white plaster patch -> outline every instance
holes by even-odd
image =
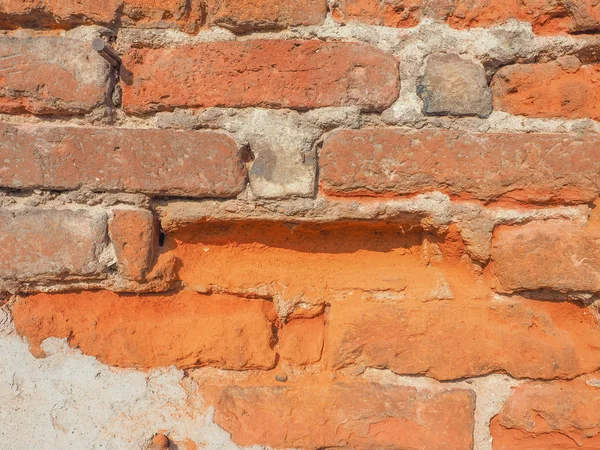
[[[17,335],[6,311],[0,309],[0,442],[12,450],[51,450],[74,449],[131,450],[144,449],[156,432],[163,432],[180,446],[171,448],[185,448],[184,441],[190,438],[199,448],[231,450],[240,448],[231,441],[229,434],[213,422],[213,410],[205,406],[201,396],[193,392],[195,385],[184,378],[183,372],[173,368],[146,372],[131,370],[113,369],[69,347],[65,340],[52,338],[42,343],[48,358],[36,359],[30,354],[27,343]],[[254,445],[253,450],[265,448]]]

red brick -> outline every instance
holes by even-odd
[[[29,38],[0,37],[0,113],[67,114],[79,114],[88,112],[105,103],[109,75],[108,64],[98,55],[94,53],[87,42],[52,36]]]
[[[195,33],[204,22],[205,18],[204,5],[201,0],[124,0],[123,15],[122,21],[129,25],[140,27],[161,28],[167,28],[174,27],[190,33]],[[128,19],[134,23],[128,24]]]
[[[205,43],[171,49],[133,49],[124,57],[124,66],[133,73],[131,79],[124,84],[123,105],[128,112],[139,113],[172,109],[178,107],[243,107],[256,106],[301,109],[330,106],[357,105],[367,110],[381,110],[391,105],[398,95],[399,83],[398,67],[396,58],[375,48],[355,43],[310,41],[251,40],[243,41]]]
[[[239,157],[237,145],[234,140],[222,133],[140,129],[98,128],[82,128],[39,125],[18,125],[0,124],[0,158],[4,163],[0,170],[0,186],[18,189],[43,188],[57,190],[77,189],[83,187],[99,191],[115,191],[138,192],[160,195],[180,195],[202,197],[233,197],[245,188],[246,170]]]
[[[0,210],[0,277],[4,278],[22,280],[57,278],[99,274],[105,267],[97,258],[106,245],[106,215],[102,213],[95,213],[82,210],[50,210],[27,208],[26,209]]]
[[[600,292],[600,234],[597,226],[583,227],[568,221],[549,221],[547,222],[534,222],[520,226],[501,226],[496,229],[492,245],[492,270],[498,281],[498,290],[504,292],[524,291],[544,289],[566,293],[571,292]]]
[[[303,319],[303,318],[294,319],[284,325],[282,329],[278,332],[278,342],[276,349],[281,358],[291,361],[296,364],[308,364],[318,362],[321,358],[323,348],[325,328],[325,316],[321,315],[314,318]]]
[[[240,446],[263,445],[273,448],[298,448],[309,449],[328,448],[389,449],[465,450],[472,448],[473,414],[475,398],[471,391],[454,389],[440,392],[421,390],[410,387],[380,385],[372,383],[333,383],[335,384],[281,387],[247,387],[203,388],[204,392],[216,409],[215,422],[231,434],[234,442]]]
[[[335,20],[342,23],[359,22],[374,25],[380,25],[392,27],[415,27],[423,18],[427,17],[447,22],[450,26],[460,29],[475,27],[491,27],[501,25],[511,19],[530,23],[537,34],[551,34],[595,32],[600,27],[600,5],[594,0],[455,0],[433,2],[422,0],[337,0],[332,11]]]
[[[205,296],[187,291],[169,295],[132,296],[120,295],[106,291],[61,294],[41,294],[19,299],[13,307],[13,317],[18,333],[26,337],[35,356],[44,356],[40,344],[48,337],[67,338],[70,345],[112,366],[148,368],[174,365],[179,368],[210,366],[233,370],[252,369],[271,369],[275,364],[276,355],[272,348],[272,325],[265,314],[273,307],[268,301],[250,300],[224,295]]]
[[[597,384],[598,380],[589,380],[594,384],[587,384],[583,379],[569,382],[529,383],[514,389],[513,393],[500,412],[491,422],[491,429],[494,450],[548,450],[597,450],[600,446],[600,389]]]
[[[600,119],[600,64],[570,67],[554,62],[544,63],[507,66],[499,70],[493,79],[492,85],[495,109],[518,115],[543,118],[556,117],[574,119],[581,118]]]
[[[13,29],[20,27],[46,27],[69,28],[84,24],[107,24],[114,21],[117,17],[117,12],[124,0],[0,0],[0,28]]]
[[[600,26],[600,4],[595,0],[455,0],[447,11],[449,13],[447,21],[450,25],[456,28],[479,27],[486,27],[499,25],[511,19],[532,23],[533,31],[539,34],[551,34],[593,32]]]
[[[152,266],[157,255],[159,234],[158,223],[151,211],[139,209],[113,209],[111,219],[109,223],[109,233],[117,258],[120,271],[128,278],[137,281],[142,281]]]
[[[425,0],[387,0],[383,1],[377,0],[337,0],[332,11],[333,16],[335,20],[341,23],[360,22],[372,25],[376,25],[392,27],[412,27],[417,25],[423,17],[423,10],[426,4]]]
[[[319,156],[321,185],[326,193],[334,195],[408,195],[430,191],[440,191],[452,195],[483,200],[514,199],[527,202],[586,202],[595,199],[600,192],[600,161],[596,155],[600,138],[594,135],[554,134],[494,134],[441,130],[410,131],[399,129],[338,130],[328,135]]]
[[[454,300],[428,303],[409,301],[393,303],[373,300],[340,301],[333,304],[328,317],[328,344],[330,348],[330,364],[334,369],[354,365],[389,369],[398,374],[425,375],[441,380],[451,380],[494,373],[507,373],[514,377],[544,379],[571,378],[598,370],[600,366],[600,353],[598,349],[600,330],[591,311],[571,303],[540,302],[518,298],[506,299],[473,298],[467,299],[457,296]]]
[[[209,22],[231,29],[236,32],[245,32],[268,29],[278,29],[295,26],[310,25],[318,25],[324,21],[327,11],[327,0],[208,0],[207,5]]]

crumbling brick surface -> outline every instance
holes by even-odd
[[[600,4],[595,0],[243,0],[0,0],[0,449],[258,449],[565,450],[600,448],[600,419],[595,399],[600,381],[600,335],[598,305],[600,290],[600,106]],[[110,50],[93,51],[92,40],[102,40]]]

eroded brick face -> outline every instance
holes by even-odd
[[[0,36],[0,113],[16,114],[21,113],[46,114],[80,114],[89,112],[107,101],[109,71],[106,62],[86,48],[83,41],[48,36],[17,38]]]
[[[246,170],[239,156],[238,147],[234,140],[222,133],[157,130],[118,129],[112,128],[78,128],[47,126],[15,125],[0,122],[0,129],[3,139],[0,143],[0,150],[4,163],[0,173],[0,185],[12,189],[42,188],[59,191],[85,188],[100,191],[140,192],[161,195],[171,195],[221,197],[232,197],[243,190],[246,180]]]
[[[599,191],[597,148],[599,142],[596,135],[493,133],[474,133],[446,130],[367,129],[363,130],[339,130],[328,135],[320,152],[321,187],[329,194],[344,196],[412,195],[430,191],[441,191],[452,195],[488,201],[504,198],[536,203],[558,202],[569,203],[596,199]]]
[[[0,449],[228,449],[232,448],[382,450],[599,450],[600,420],[596,398],[600,379],[600,93],[600,0],[0,0]]]
[[[511,21],[519,21],[529,23],[535,32],[544,35],[550,34],[583,33],[597,29],[600,21],[600,8],[596,0],[566,0],[562,1],[548,0],[447,0],[436,2],[429,2],[422,0],[339,0],[334,3],[333,16],[338,22],[345,23],[355,22],[392,27],[413,27],[423,19],[428,18],[445,22],[453,28],[462,29],[499,26]]]
[[[359,448],[404,448],[461,449],[470,448],[472,444],[471,430],[473,425],[473,398],[469,391],[457,390],[442,393],[420,392],[413,388],[402,388],[366,383],[335,383],[329,386],[310,386],[294,388],[278,387],[229,387],[218,389],[206,387],[206,394],[216,407],[215,421],[233,433],[234,440],[242,445],[258,443],[275,448],[281,448],[291,445],[302,448],[333,447],[344,445]]]
[[[568,382],[554,382],[545,384],[530,382],[514,390],[499,414],[494,418],[491,426],[495,449],[505,450],[517,448],[529,449],[546,448],[573,448],[590,449],[597,448],[600,443],[599,431],[600,425],[598,414],[598,388],[594,380],[585,380]]]
[[[398,95],[399,78],[396,58],[373,48],[359,44],[312,41],[255,40],[257,41],[207,43],[170,49],[134,49],[125,56],[124,65],[133,73],[132,81],[124,86],[124,108],[133,113],[167,110],[178,107],[282,107],[296,109],[305,109],[330,106],[357,106],[369,110],[379,110],[390,106]]]
[[[275,363],[275,354],[271,348],[272,332],[268,314],[269,305],[263,301],[253,301],[227,296],[206,297],[190,292],[166,296],[137,297],[104,292],[51,295],[41,294],[23,299],[17,303],[13,311],[17,331],[28,338],[36,355],[43,354],[40,343],[49,336],[68,338],[71,345],[79,348],[112,366],[143,368],[174,365],[180,368],[190,368],[208,365],[235,370],[272,368]],[[86,315],[88,319],[81,320]]]
[[[92,275],[102,272],[105,268],[97,259],[106,243],[106,216],[102,211],[90,212],[83,210],[40,210],[32,208],[13,210],[3,210],[0,214],[1,243],[0,274],[1,278],[24,280],[39,278],[53,278],[74,275]]]
[[[100,24],[109,24],[117,18],[117,11],[121,7],[123,0],[1,0],[0,5],[0,27],[7,29],[13,29],[24,26],[42,26],[62,28],[70,28],[78,25],[95,23]]]
[[[219,25],[237,32],[246,32],[256,30],[280,29],[295,26],[318,25],[324,21],[327,10],[327,2],[323,0],[280,0],[276,1],[258,0],[237,1],[233,0],[208,0],[207,6],[209,22]]]

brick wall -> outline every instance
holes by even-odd
[[[600,61],[600,2],[593,0],[252,0],[0,0],[0,309],[0,449],[259,449],[567,450],[600,448],[600,318],[597,301],[600,288]],[[115,68],[90,46],[99,37],[116,50],[123,63]]]

